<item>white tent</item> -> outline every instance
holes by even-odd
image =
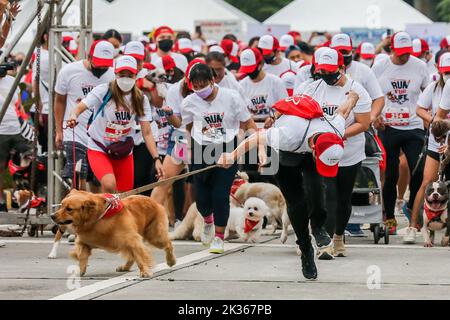
[[[177,30],[194,31],[194,20],[212,20],[241,21],[244,35],[248,24],[260,23],[223,0],[115,0],[111,3],[105,0],[93,0],[93,31],[100,33],[112,28],[124,33],[131,33],[135,39],[145,31],[149,31],[161,25],[168,25]],[[36,0],[25,0],[20,2],[23,10],[18,16],[9,39],[13,37],[25,20],[36,11]],[[75,0],[62,20],[65,25],[79,25],[79,1]],[[15,51],[25,50],[32,40],[37,29],[35,24],[25,33]]]
[[[406,25],[410,23],[432,23],[432,21],[417,10],[401,0],[295,0],[272,16],[267,19],[264,23],[271,24],[290,24],[292,29],[304,32],[319,31],[326,31],[335,32],[340,31],[341,27],[358,28],[391,28],[395,30],[404,30]]]

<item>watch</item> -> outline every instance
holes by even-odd
[[[163,161],[161,156],[159,154],[158,156],[153,158],[154,161],[157,162],[155,161],[160,160],[162,164]]]

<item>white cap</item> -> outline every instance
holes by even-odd
[[[245,50],[241,53],[240,62],[241,67],[240,68],[239,73],[248,74],[254,72],[257,67],[262,60],[263,59],[259,49],[253,48],[251,49],[247,49]]]
[[[178,40],[178,51],[182,53],[188,53],[193,51],[193,45],[191,40],[187,38],[182,38]]]
[[[450,52],[445,52],[447,53],[442,54],[439,59],[438,68],[440,73],[445,73],[450,72]]]
[[[146,36],[140,36],[138,39],[138,41],[148,43],[150,43],[150,39]]]
[[[280,77],[283,81],[287,89],[294,89],[296,78],[296,74],[295,72],[291,70],[287,70],[287,71],[281,74]]]
[[[145,56],[145,49],[143,44],[139,41],[129,41],[125,46],[123,50],[123,54],[126,55],[131,56],[138,60],[143,60]]]
[[[295,40],[294,39],[291,35],[287,34],[284,34],[280,39],[280,50],[285,51],[291,46],[295,44]]]
[[[212,40],[208,40],[207,39],[206,44],[208,47],[213,46],[219,45],[219,42],[216,40],[214,40],[210,39]]]
[[[92,62],[95,67],[112,67],[114,62],[114,58],[115,52],[113,45],[109,42],[105,40],[95,41],[91,46],[90,50],[90,54]]]
[[[316,50],[315,49],[314,55],[314,59],[316,66],[317,64],[317,63],[319,59],[321,54],[328,49],[330,48],[325,47],[321,47]]]
[[[128,70],[135,74],[137,74],[137,62],[135,58],[131,56],[125,55],[116,59],[115,64],[115,73],[117,73],[124,70]]]
[[[347,34],[341,33],[342,34],[337,34],[333,36],[331,41],[330,48],[332,48],[339,51],[340,50],[346,50],[350,51],[353,49],[351,37]]]
[[[412,43],[411,36],[407,33],[402,31],[394,34],[391,40],[391,47],[394,52],[399,56],[407,53],[411,53],[413,52],[412,47]]]
[[[209,48],[209,52],[218,52],[224,54],[224,52],[223,48],[217,45],[214,45]]]
[[[422,52],[422,44],[420,40],[420,39],[417,39],[417,38],[412,41],[413,53],[417,53],[418,54]]]
[[[323,70],[331,72],[335,72],[343,63],[343,58],[342,56],[337,50],[329,48],[326,48],[326,50],[323,50],[318,58],[316,62],[316,70]]]
[[[274,36],[270,35],[265,35],[260,38],[260,39],[258,43],[258,48],[262,49],[262,53],[263,55],[267,55],[271,54],[275,50],[279,49],[279,45],[278,41]]]
[[[363,42],[362,44],[361,42],[360,53],[360,57],[364,59],[373,59],[375,56],[375,48],[373,44],[369,42]]]

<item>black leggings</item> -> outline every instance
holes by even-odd
[[[328,216],[327,217],[327,230],[330,235],[335,234],[339,236],[343,235],[351,215],[352,211],[352,194],[357,174],[361,166],[361,163],[346,167],[339,167],[338,175],[334,178],[329,178],[325,179],[326,187],[326,204]]]
[[[410,191],[410,196],[408,204],[408,208],[412,209],[416,195],[421,185],[423,176],[423,168],[421,163],[413,175],[412,172],[416,165],[424,145],[425,135],[424,130],[419,129],[407,130],[401,130],[392,128],[387,126],[385,130],[380,132],[380,136],[383,144],[386,150],[386,165],[385,180],[382,194],[383,196],[384,207],[386,215],[386,219],[394,219],[394,213],[397,196],[397,184],[399,176],[399,161],[400,149],[405,154],[408,164],[411,176],[409,187]]]
[[[154,161],[147,148],[145,143],[141,144],[133,148],[134,172],[134,188],[138,188],[156,181],[154,166]],[[142,194],[149,196],[152,191],[148,191]]]
[[[301,248],[311,241],[309,233],[309,227],[310,215],[312,220],[316,221],[315,227],[322,227],[326,217],[326,210],[324,209],[325,197],[325,188],[323,179],[317,172],[312,154],[303,154],[299,156],[300,162],[294,166],[286,166],[281,162],[276,177],[281,190],[287,202],[287,210],[292,225],[298,239],[298,244]]]

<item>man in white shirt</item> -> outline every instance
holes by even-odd
[[[385,182],[383,188],[383,196],[386,219],[385,223],[391,233],[395,233],[396,224],[394,213],[397,196],[397,190],[399,159],[400,149],[404,152],[407,159],[411,176],[410,185],[410,196],[408,208],[412,209],[416,194],[420,187],[423,173],[420,167],[412,174],[424,145],[425,135],[423,122],[416,114],[417,101],[422,90],[428,85],[429,79],[428,71],[425,63],[412,56],[412,41],[410,35],[405,32],[397,32],[391,40],[392,55],[388,59],[377,60],[372,68],[379,82],[385,97],[385,106],[382,119],[378,126],[383,143],[386,150],[386,165]],[[412,242],[415,237],[414,228],[408,228],[405,242]]]
[[[175,61],[177,67],[185,73],[188,65],[188,61],[184,55],[178,53],[172,52],[174,45],[175,33],[170,27],[166,26],[161,26],[154,31],[153,37],[155,42],[157,46],[157,51],[151,54],[151,62],[155,65],[163,57],[168,55],[172,56]]]

